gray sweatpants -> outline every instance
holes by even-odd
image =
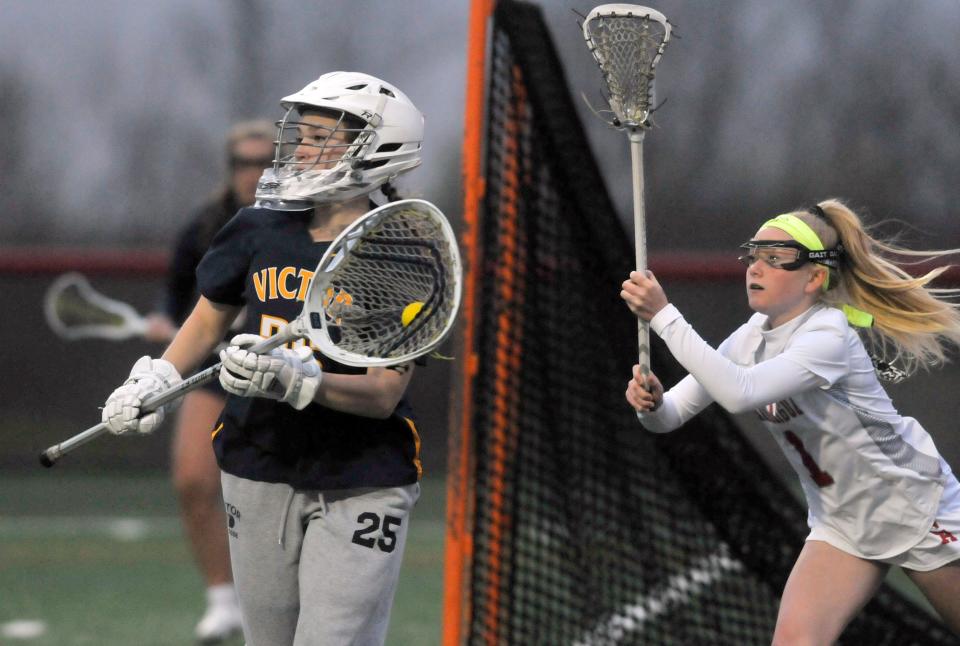
[[[383,489],[369,488],[325,491],[296,490],[285,484],[256,482],[223,473],[222,486],[227,515],[232,570],[240,604],[246,646],[374,646],[383,645],[406,540],[410,512],[420,494],[419,484]]]

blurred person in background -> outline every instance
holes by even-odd
[[[206,586],[206,611],[195,628],[195,634],[200,643],[216,643],[241,632],[240,614],[232,579],[220,481],[220,474],[211,445],[211,435],[227,396],[217,380],[185,395],[176,422],[172,446],[172,476],[180,507],[182,520],[191,549]],[[173,253],[161,308],[148,317],[146,340],[165,344],[170,342],[198,299],[196,268],[215,235],[241,208],[254,204],[257,183],[264,169],[272,164],[276,126],[265,119],[237,123],[229,131],[226,148],[228,173],[224,186],[205,203],[198,208],[178,235]],[[200,368],[207,368],[219,359],[212,353]]]

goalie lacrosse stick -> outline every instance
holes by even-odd
[[[452,328],[461,298],[461,264],[455,235],[439,208],[423,200],[402,200],[376,208],[355,221],[336,238],[320,260],[306,294],[302,314],[269,337],[249,348],[259,354],[300,338],[308,338],[325,356],[352,367],[370,367],[402,364],[432,351],[441,343]],[[220,368],[219,363],[148,399],[140,406],[143,415],[217,378]],[[49,468],[63,455],[109,431],[102,422],[40,453],[40,463]]]
[[[582,27],[587,45],[599,66],[608,92],[607,99],[612,117],[608,123],[618,129],[627,131],[631,147],[636,259],[636,269],[644,273],[647,264],[644,198],[644,177],[642,147],[645,131],[650,125],[649,119],[653,109],[655,68],[671,35],[671,26],[662,13],[646,7],[627,4],[607,4],[595,7],[584,20]],[[639,361],[643,375],[650,373],[649,325],[640,319],[638,331]]]
[[[72,272],[58,276],[48,288],[44,298],[44,312],[48,324],[55,333],[66,340],[75,340],[87,338],[99,338],[113,340],[123,340],[144,335],[147,328],[146,320],[129,304],[112,299],[96,291],[82,274]]]

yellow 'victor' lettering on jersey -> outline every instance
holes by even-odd
[[[267,275],[269,279],[268,285],[269,287],[269,299],[275,299],[278,297],[277,288],[277,267],[268,267],[267,270]]]
[[[258,298],[263,303],[266,299],[266,270],[262,270],[252,275],[255,290]]]
[[[281,297],[285,299],[295,299],[297,295],[296,291],[287,288],[286,282],[289,277],[296,275],[296,268],[287,266],[283,268],[279,273],[278,278],[278,289]]]
[[[298,274],[301,282],[300,284],[300,288],[297,294],[297,300],[301,302],[305,300],[307,290],[311,280],[315,272],[307,269],[301,269]]]
[[[332,287],[328,287],[323,298],[323,307],[327,317],[333,324],[338,326],[342,324],[342,315],[353,303],[354,299],[349,293],[341,289],[336,290]]]
[[[260,270],[252,275],[253,286],[257,297],[261,302],[281,298],[287,300],[305,301],[306,296],[310,281],[314,275],[313,271],[290,266],[280,268],[272,266]]]

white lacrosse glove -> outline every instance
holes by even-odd
[[[232,338],[229,347],[220,352],[222,367],[219,374],[220,383],[227,392],[244,397],[263,397],[283,401],[300,411],[312,402],[322,378],[321,368],[309,347],[303,346],[294,349],[276,348],[265,354],[258,354],[247,349],[252,345],[263,340],[259,335],[241,334]]]
[[[175,367],[168,361],[161,359],[152,359],[148,356],[143,356],[135,363],[127,380],[108,397],[102,411],[102,421],[110,432],[117,435],[132,431],[144,434],[150,433],[161,424],[167,412],[174,410],[179,403],[179,399],[164,405],[139,418],[141,403],[150,396],[180,383],[182,379]]]

